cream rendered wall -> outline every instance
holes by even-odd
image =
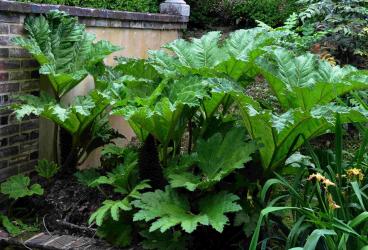
[[[123,50],[116,52],[108,57],[106,60],[106,64],[111,65],[115,64],[113,58],[116,56],[122,56],[140,58],[146,58],[148,54],[148,50],[154,50],[158,49],[163,45],[178,38],[179,36],[179,31],[175,30],[155,30],[133,29],[112,28],[96,27],[88,27],[87,31],[96,35],[96,40],[107,40],[114,44],[123,48]],[[112,116],[110,119],[110,124],[122,134],[126,137],[129,142],[134,135],[134,134],[129,125],[129,124],[120,117],[116,116]],[[92,78],[87,78],[86,80],[75,88],[69,93],[64,98],[65,103],[69,103],[71,101],[77,96],[85,94],[94,86]],[[85,163],[80,168],[97,167],[99,164],[100,153],[101,149],[98,149],[90,155]],[[127,141],[119,141],[118,144],[123,144]]]

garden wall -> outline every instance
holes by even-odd
[[[42,85],[38,72],[38,65],[27,52],[10,44],[10,38],[24,34],[23,24],[26,16],[45,13],[52,9],[62,10],[79,17],[80,22],[86,25],[89,32],[96,34],[98,40],[104,39],[124,48],[122,51],[115,53],[108,58],[107,63],[112,65],[114,56],[120,55],[144,58],[147,54],[147,49],[159,49],[162,45],[179,37],[180,31],[186,28],[188,17],[176,15],[141,13],[126,12],[51,5],[30,4],[0,0],[0,181],[10,175],[31,170],[39,158],[52,158],[52,141],[50,140],[54,127],[46,121],[40,121],[36,116],[18,123],[10,111],[1,109],[12,103],[12,95],[22,92],[30,92],[37,93]],[[111,123],[129,138],[133,135],[126,123],[119,118],[113,116]],[[89,90],[91,83],[87,79],[85,83],[73,90],[71,94],[65,98],[65,102]],[[96,159],[91,159],[92,164]]]

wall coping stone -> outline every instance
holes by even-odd
[[[41,4],[31,3],[27,3],[5,0],[0,0],[0,11],[13,12],[17,13],[30,14],[42,14],[46,13],[51,10],[57,10],[64,11],[74,16],[86,18],[98,18],[110,20],[126,21],[141,22],[152,22],[156,24],[166,24],[168,23],[175,24],[167,29],[181,29],[185,28],[189,20],[188,16],[175,15],[155,13],[143,13],[137,12],[119,11],[102,9],[86,8],[77,7],[73,6],[57,5]]]

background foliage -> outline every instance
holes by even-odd
[[[20,2],[28,2],[48,4],[55,4],[75,6],[81,7],[104,8],[102,9],[120,10],[140,12],[159,12],[159,4],[160,0],[101,0],[17,0]]]
[[[212,25],[241,24],[250,27],[256,25],[255,20],[260,20],[272,26],[276,26],[282,24],[288,16],[296,10],[296,0],[281,0],[283,1],[275,0],[205,0],[201,1],[193,0],[188,0],[187,2],[191,7],[191,23],[195,26],[208,26]]]

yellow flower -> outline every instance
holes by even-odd
[[[357,180],[362,181],[364,179],[364,175],[361,169],[355,168],[351,168],[347,170],[346,169],[347,178],[350,180],[359,179]]]
[[[311,181],[315,179],[316,181],[320,182],[325,180],[327,178],[325,177],[319,173],[315,173],[317,174],[311,174],[308,178],[309,181]]]
[[[326,189],[328,186],[335,186],[337,185],[330,180],[326,178],[325,181],[324,179],[322,183],[325,185]]]
[[[338,205],[337,205],[333,199],[331,194],[328,194],[327,197],[327,201],[328,199],[329,206],[332,210],[337,209],[342,207]]]
[[[315,173],[317,174],[311,174],[308,178],[309,181],[315,180],[321,183],[325,186],[326,190],[329,186],[335,186],[337,185],[330,180],[319,173]]]

